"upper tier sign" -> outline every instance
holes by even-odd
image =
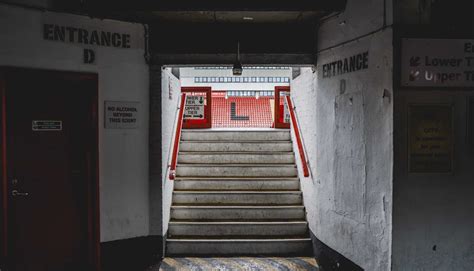
[[[204,119],[205,115],[204,111],[204,107],[206,104],[206,100],[204,96],[187,96],[186,99],[186,104],[184,110],[184,118],[187,119]]]
[[[402,86],[425,87],[470,87],[474,86],[474,39],[402,39],[401,81]]]

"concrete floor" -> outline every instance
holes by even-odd
[[[229,258],[166,258],[162,261],[161,266],[150,269],[147,271],[172,271],[176,270],[183,271],[237,271],[275,271],[312,270],[316,271],[320,270],[319,266],[314,258],[296,257],[298,258],[278,258],[274,257],[264,258],[249,257]]]

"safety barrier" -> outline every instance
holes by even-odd
[[[304,177],[309,177],[309,170],[307,162],[305,155],[303,144],[302,142],[298,124],[294,110],[293,104],[291,99],[290,96],[286,96],[286,99],[290,113],[291,121],[297,142],[298,149],[300,158],[302,163]]]
[[[175,135],[173,148],[171,162],[170,167],[169,178],[170,180],[174,180],[176,175],[177,157],[179,148],[179,144],[181,136],[181,132],[183,124],[183,118],[184,110],[186,99],[186,93],[182,93],[181,96],[178,118],[178,122],[176,127],[176,131]]]

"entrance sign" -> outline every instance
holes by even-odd
[[[448,173],[453,171],[453,154],[454,150],[453,143],[453,119],[452,106],[448,105],[410,105],[408,115],[409,172],[414,173]]]
[[[99,52],[97,50],[99,47],[125,50],[137,48],[143,48],[143,42],[135,36],[133,29],[127,29],[113,22],[107,22],[96,19],[76,19],[72,20],[66,15],[55,13],[42,13],[41,36],[42,40],[65,44],[76,47],[82,47],[82,55],[77,55],[78,60],[85,64],[96,64],[98,59]]]
[[[140,102],[125,102],[109,101],[105,101],[105,117],[104,121],[106,129],[134,129],[138,128],[138,115],[140,111]]]
[[[189,96],[189,94],[186,98],[186,102],[184,110],[184,119],[204,119],[205,116],[204,107],[206,104],[206,100],[204,96]]]
[[[341,59],[328,63],[322,64],[322,72],[323,78],[328,78],[340,75],[354,72],[367,69],[369,68],[369,52],[368,51],[361,53],[348,57]]]
[[[402,39],[401,80],[402,86],[425,87],[470,87],[474,86],[474,39]]]
[[[62,129],[62,121],[58,120],[33,120],[32,123],[32,130],[35,131],[61,131]]]

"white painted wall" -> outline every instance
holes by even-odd
[[[301,68],[301,74],[291,82],[291,97],[294,105],[298,123],[305,151],[306,159],[309,163],[310,177],[304,178],[302,167],[302,162],[300,158],[294,130],[291,129],[293,148],[295,154],[301,188],[303,192],[303,197],[307,213],[307,218],[310,224],[310,229],[314,232],[317,210],[317,184],[314,170],[316,167],[318,151],[319,148],[316,143],[317,139],[317,134],[323,132],[316,127],[317,117],[316,99],[317,95],[316,83],[317,79],[316,72],[313,68]]]
[[[313,74],[312,69],[302,69],[302,74],[292,81],[292,93],[312,173],[310,178],[300,178],[311,231],[324,243],[366,270],[391,270],[392,201],[393,131],[392,119],[393,115],[392,94],[392,32],[390,27],[381,32],[369,33],[382,27],[383,23],[383,1],[366,0],[362,1],[349,0],[345,12],[324,22],[318,33],[318,51],[362,35],[369,35],[352,42],[319,53],[317,71]],[[369,69],[327,78],[322,77],[322,65],[337,60],[360,53],[369,51]],[[345,92],[340,89],[341,79],[345,79],[346,85]],[[391,16],[387,16],[387,22],[391,23]],[[384,91],[389,96],[384,98]]]
[[[385,24],[389,26],[393,23],[393,11],[392,4],[393,0],[347,0],[346,8],[345,11],[335,16],[330,18],[322,23],[318,32],[318,50],[330,47],[345,41],[351,40],[353,39],[380,29],[384,24],[384,16],[385,18]]]
[[[29,10],[0,4],[0,65],[66,71],[89,72],[97,73],[99,78],[99,136],[100,206],[101,242],[148,235],[149,231],[148,190],[148,98],[148,68],[143,57],[144,53],[143,25],[109,20],[92,19],[88,17]],[[65,43],[43,40],[42,26],[44,21],[55,21],[66,25],[79,26],[129,33],[134,47],[129,49],[87,46],[74,43]],[[139,128],[126,130],[116,129],[104,129],[103,114],[104,110],[103,106],[105,100],[120,101],[135,101],[140,102]],[[83,64],[82,57],[84,47],[96,50],[97,64]]]
[[[162,237],[167,233],[170,216],[170,210],[172,199],[172,194],[174,185],[173,181],[169,180],[169,166],[171,162],[171,155],[175,136],[178,117],[178,109],[181,91],[180,81],[171,72],[171,68],[165,68],[162,72],[162,142],[162,170],[163,174],[162,178],[162,197],[163,201],[162,208],[163,217],[162,224]]]

